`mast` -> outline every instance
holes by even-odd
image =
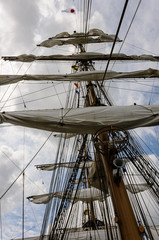
[[[95,215],[94,210],[93,203],[91,200],[90,204],[91,220],[90,225],[92,225],[92,229],[95,229]],[[95,93],[93,87],[93,86],[89,80],[88,82],[88,89],[90,86],[91,91],[91,95],[92,97],[91,101],[88,102],[88,105],[95,105],[96,97],[95,98]],[[89,189],[91,186],[91,185],[88,178],[89,173],[88,169],[86,169],[87,183]],[[81,53],[85,53],[86,52],[84,47],[81,43],[79,46],[79,48]],[[84,65],[84,71],[88,71],[87,62],[89,61],[86,61]],[[85,153],[86,155],[86,152]]]
[[[110,191],[114,208],[116,216],[115,217],[115,221],[118,225],[120,230],[122,240],[126,240],[127,239],[132,240],[141,239],[140,233],[137,224],[131,205],[126,191],[125,186],[122,179],[121,178],[120,182],[115,182],[114,176],[113,173],[114,168],[112,163],[115,158],[115,149],[111,150],[104,154],[105,155],[101,154],[101,157],[105,172],[106,178],[108,182],[110,189]],[[100,137],[103,140],[107,139],[107,138],[106,134],[101,134]]]
[[[105,147],[101,146],[101,149],[104,154],[100,153],[104,169],[105,175],[105,179],[109,186],[113,204],[116,216],[114,218],[119,227],[122,240],[139,240],[141,239],[141,235],[132,209],[131,204],[128,197],[125,186],[122,179],[121,180],[116,182],[114,178],[113,171],[114,170],[113,161],[115,159],[116,155],[116,149],[109,149],[109,137],[107,133],[105,132],[106,133],[101,133],[99,136],[99,140],[106,143]],[[97,98],[95,93],[93,84],[89,80],[88,83],[88,91],[89,105],[91,106],[100,105]],[[83,47],[81,47],[81,52],[83,51]],[[88,70],[86,66],[84,70]]]

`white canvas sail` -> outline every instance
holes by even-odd
[[[110,57],[110,55],[108,54],[99,53],[95,52],[82,52],[82,53],[70,55],[65,55],[59,54],[44,56],[36,56],[32,54],[24,54],[17,56],[3,56],[2,59],[6,61],[8,60],[11,61],[30,62],[37,61],[45,61],[64,60],[70,61],[83,60],[108,60]],[[134,61],[138,60],[139,61],[159,61],[159,57],[158,57],[151,55],[145,55],[147,54],[141,55],[128,55],[121,53],[115,54],[115,53],[111,55],[111,60],[119,60],[124,61],[124,60],[128,61],[129,60]]]
[[[130,106],[110,106],[92,107],[73,109],[65,109],[43,110],[26,111],[12,112],[4,112],[0,113],[0,123],[9,123],[17,125],[45,130],[57,132],[70,133],[77,133],[81,134],[90,133],[95,134],[100,128],[108,128],[112,127],[126,130],[140,127],[155,126],[159,125],[159,105],[134,105]]]
[[[126,189],[130,192],[134,194],[137,193],[142,192],[148,189],[149,188],[151,187],[147,185],[149,184],[145,183],[139,183],[137,184],[128,184],[126,185]]]
[[[36,46],[42,47],[46,47],[48,48],[53,47],[57,45],[60,46],[64,45],[77,44],[81,44],[96,43],[109,42],[113,42],[114,40],[114,38],[106,35],[102,36],[101,36],[95,39],[91,37],[86,37],[88,38],[84,37],[74,38],[67,40],[65,40],[51,39],[46,40]]]
[[[36,56],[32,54],[22,54],[18,56],[3,56],[2,59],[6,61],[8,60],[9,61],[26,62],[41,61],[45,61],[64,60],[70,61],[83,60],[107,60],[110,58],[110,54],[99,53],[95,52],[82,52],[78,54],[68,55],[57,54],[45,56]],[[139,61],[152,61],[154,62],[159,61],[159,57],[155,57],[157,56],[142,54],[144,55],[127,55],[123,53],[113,53],[111,57],[111,60],[119,60],[124,61],[124,60],[128,61],[129,60],[134,61],[138,60]]]
[[[105,76],[104,71],[92,71],[82,72],[67,74],[44,75],[26,75],[28,74],[22,75],[0,75],[0,85],[3,85],[15,83],[23,80],[30,81],[79,81],[86,81],[84,82],[91,81],[99,81],[115,79],[123,79],[128,78],[126,79],[143,78],[158,78],[159,76],[159,70],[149,68],[151,69],[128,72],[122,72],[108,71],[106,75]]]
[[[86,189],[81,189],[77,191],[75,190],[73,190],[72,195],[70,199],[72,201],[75,203],[79,201],[85,202],[89,203],[89,202],[98,200],[99,201],[103,201],[104,197],[103,198],[103,194],[100,189],[94,188],[88,188]],[[52,198],[58,198],[62,199],[64,194],[64,192],[55,192],[57,193],[44,194],[40,195],[36,195],[28,197],[26,198],[30,201],[36,204],[45,204],[49,202]],[[130,191],[130,192],[134,194],[144,191],[148,189],[148,185],[146,184],[126,184],[126,189]],[[108,197],[108,194],[107,195]]]
[[[93,230],[88,230],[86,231],[81,228],[77,228],[73,229],[67,229],[67,231],[69,231],[67,234],[68,239],[71,240],[85,240],[90,239],[90,235],[91,236],[91,240],[98,240],[96,239],[104,240],[108,240],[108,238],[106,236],[106,230],[104,229],[98,229],[97,231]],[[33,237],[25,238],[25,240],[40,240],[40,236],[36,236],[38,237]],[[44,240],[48,240],[49,238],[49,236],[47,235],[45,236],[43,236],[43,238]],[[119,240],[116,237],[112,240]],[[116,229],[116,228],[114,225],[114,233]],[[16,239],[19,240],[23,240],[21,239]]]
[[[115,36],[113,35],[109,35],[105,33],[101,30],[97,29],[91,29],[89,32],[85,33],[78,33],[70,34],[66,32],[61,33],[57,35],[54,37],[48,39],[37,45],[38,46],[47,47],[49,48],[58,45],[58,46],[72,44],[81,44],[96,43],[109,42],[113,42],[115,38]],[[117,40],[117,41],[121,41],[118,37]],[[68,38],[67,40],[63,40],[64,38]]]
[[[103,196],[100,190],[99,190],[95,188],[87,188],[87,189],[73,190],[72,195],[70,199],[72,201],[75,203],[79,201],[85,202],[89,203],[89,202],[98,200],[99,201],[103,201]],[[49,202],[52,198],[58,198],[62,199],[64,194],[64,192],[57,192],[55,193],[54,193],[38,195],[27,197],[28,200],[36,204],[45,204]]]
[[[50,164],[36,165],[36,168],[41,170],[48,171],[52,171],[57,169],[58,168],[74,168],[75,166],[75,162],[68,162],[66,163],[58,163]],[[84,165],[84,168],[90,168],[92,164],[91,160],[90,162],[86,161],[88,162],[84,162],[80,163],[79,168],[82,169]]]
[[[54,37],[48,39],[57,38],[55,39],[62,38],[71,38],[75,37],[88,36],[102,36],[106,35],[107,36],[111,36],[113,39],[115,35],[109,35],[103,32],[101,29],[93,28],[94,29],[90,29],[87,33],[81,32],[76,32],[76,31],[72,34],[67,33],[69,32],[64,32],[56,34]]]

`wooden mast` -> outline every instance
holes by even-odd
[[[104,154],[101,154],[101,157],[105,172],[107,181],[108,181],[109,186],[115,213],[116,214],[115,218],[120,230],[121,238],[123,240],[140,240],[142,239],[132,208],[126,191],[125,186],[122,179],[121,179],[119,183],[116,183],[114,179],[113,170],[114,168],[112,162],[115,157],[114,153],[108,150],[108,152]],[[106,134],[101,134],[100,138],[103,140],[108,137],[104,135]]]
[[[140,235],[139,229],[129,200],[122,178],[120,182],[120,183],[117,184],[114,180],[113,171],[114,167],[112,162],[115,157],[115,155],[113,152],[109,151],[108,144],[108,143],[106,147],[107,151],[105,151],[105,147],[103,150],[104,154],[100,153],[105,173],[106,178],[106,182],[108,182],[108,183],[113,204],[116,215],[115,217],[119,227],[122,240],[141,240],[142,238],[141,233]],[[89,89],[88,92],[89,99],[90,105],[95,105],[96,103],[96,96],[92,82],[88,82]],[[101,141],[105,141],[107,142],[109,141],[108,136],[106,133],[101,133],[99,137]]]

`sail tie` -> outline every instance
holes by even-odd
[[[62,126],[64,125],[63,118],[64,117],[63,114],[63,108],[61,108],[61,116],[59,124]]]

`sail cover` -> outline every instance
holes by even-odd
[[[122,79],[126,78],[130,79],[135,78],[159,78],[159,70],[148,68],[150,69],[128,72],[122,72],[108,71],[106,75],[105,76],[104,71],[87,71],[75,73],[67,74],[44,75],[0,75],[0,85],[3,85],[15,83],[19,81],[25,80],[30,81],[99,81],[115,79]]]
[[[75,190],[73,190],[72,195],[70,199],[72,201],[74,200],[74,204],[75,203],[79,201],[85,202],[90,203],[88,202],[99,200],[99,201],[103,201],[103,199],[102,192],[99,190],[95,188],[89,188],[85,189],[81,189],[77,191]],[[36,204],[45,204],[49,202],[52,198],[58,198],[62,199],[64,194],[64,192],[55,192],[57,193],[44,194],[40,195],[36,195],[28,197],[26,198],[30,201]],[[75,198],[75,201],[74,199]]]
[[[140,127],[154,126],[159,125],[159,105],[133,105],[131,106],[107,106],[91,107],[72,109],[65,109],[43,110],[37,110],[10,112],[4,112],[0,113],[0,123],[9,123],[17,125],[45,130],[56,132],[71,133],[76,133],[83,134],[88,133],[92,134],[96,133],[99,129],[104,128],[108,128],[112,127],[127,130],[135,128]]]
[[[2,59],[6,61],[8,60],[11,61],[30,62],[37,61],[42,61],[65,60],[69,61],[80,60],[108,60],[110,57],[110,55],[109,54],[105,54],[94,52],[81,52],[83,53],[72,55],[64,55],[58,54],[54,55],[42,56],[36,56],[32,54],[24,54],[17,56],[3,56]],[[123,61],[124,60],[129,61],[127,60],[137,61],[135,60],[142,61],[159,61],[159,57],[158,56],[148,55],[138,55],[140,56],[134,55],[128,55],[121,53],[114,54],[111,55],[111,61],[112,60],[119,60]]]

